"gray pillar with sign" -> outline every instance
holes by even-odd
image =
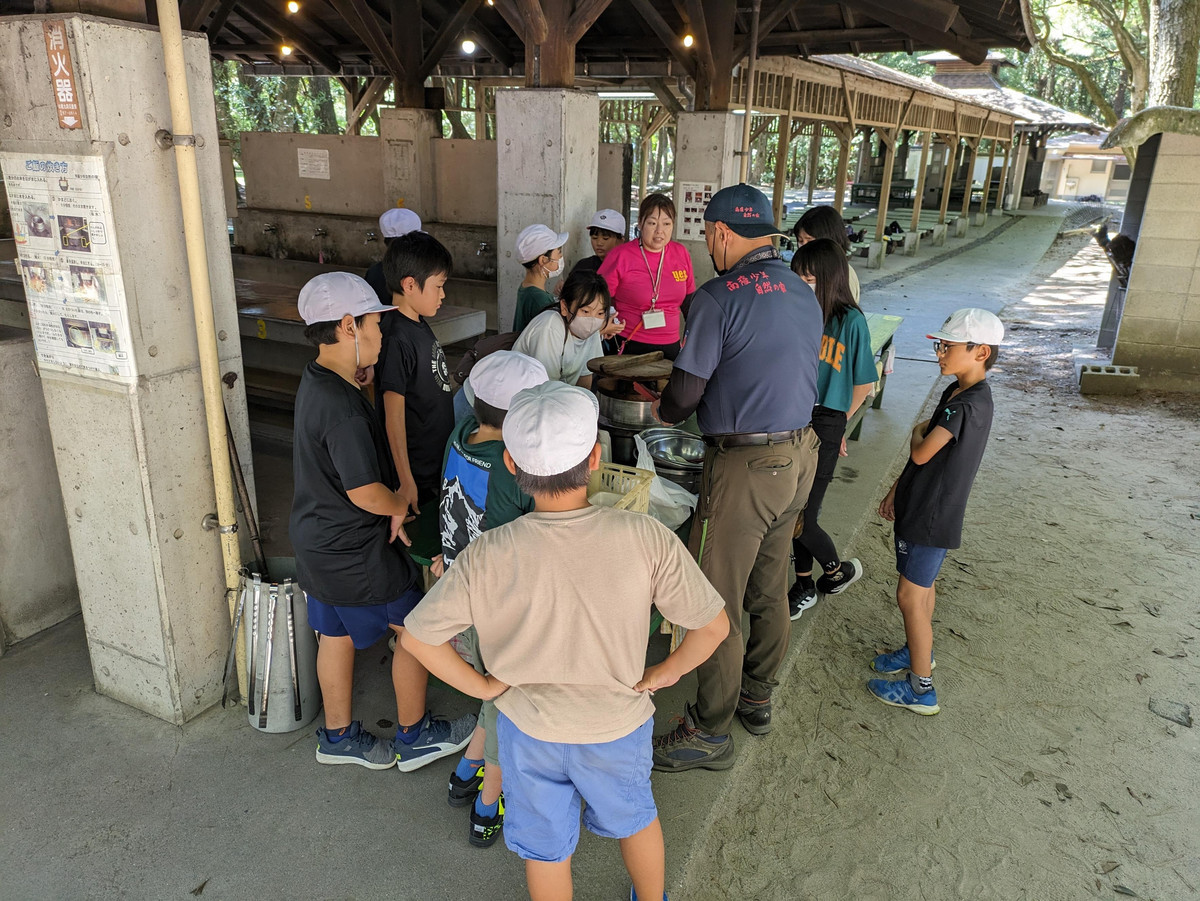
[[[216,510],[174,157],[162,136],[171,126],[160,38],[153,27],[78,15],[0,17],[0,59],[25,60],[22,66],[0,67],[0,155],[70,536],[96,690],[175,724],[183,723],[219,701],[230,625],[218,536],[201,528],[203,517]],[[251,461],[234,288],[230,262],[208,48],[203,36],[184,36],[190,86],[225,404],[244,467]]]

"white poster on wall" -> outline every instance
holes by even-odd
[[[685,182],[680,184],[681,205],[677,215],[679,216],[677,240],[686,241],[698,241],[704,239],[703,214],[714,190],[714,185],[708,183],[692,182]]]
[[[41,367],[127,382],[137,376],[103,158],[96,157],[46,156],[8,152],[0,154],[0,166],[8,196],[20,271],[26,295],[36,352]]]
[[[302,178],[330,180],[331,176],[329,151],[325,149],[297,148],[298,166],[298,176]]]

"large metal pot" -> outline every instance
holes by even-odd
[[[637,431],[659,424],[652,411],[653,402],[636,393],[628,380],[597,376],[594,381],[601,416],[613,425]]]
[[[695,493],[699,491],[705,455],[705,446],[702,439],[684,430],[664,427],[646,429],[640,434],[652,457],[657,474]]]

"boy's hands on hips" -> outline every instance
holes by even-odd
[[[641,692],[648,691],[652,693],[659,689],[668,687],[675,684],[680,677],[679,673],[675,672],[673,667],[667,666],[668,660],[658,664],[647,667],[644,671],[643,678],[634,686],[634,690]]]
[[[395,493],[404,505],[404,522],[412,521],[419,513],[418,501],[418,493],[416,483],[406,483],[399,486]]]
[[[894,505],[896,489],[896,483],[894,483],[880,504],[878,510],[879,515],[886,521],[895,522],[895,512]]]
[[[398,537],[401,543],[407,547],[411,546],[411,540],[407,535],[403,527],[404,522],[406,521],[405,517],[397,515],[390,516],[389,537],[389,543],[394,542]]]
[[[485,676],[486,687],[486,691],[480,694],[480,700],[493,700],[500,695],[507,691],[510,686],[497,679],[495,676],[489,674]]]

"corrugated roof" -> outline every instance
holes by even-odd
[[[1083,131],[1100,131],[1100,126],[1088,117],[1063,109],[1043,100],[1006,87],[995,87],[988,89],[965,88],[952,92],[968,98],[974,102],[981,103],[1000,109],[1026,120],[1024,127],[1037,126],[1052,126],[1058,128],[1070,128]]]

